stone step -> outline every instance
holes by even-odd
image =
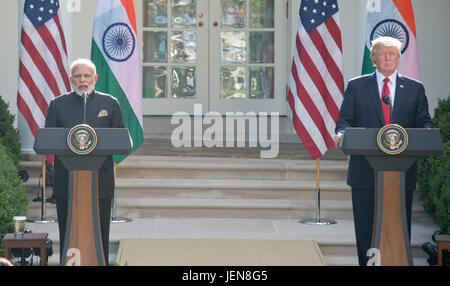
[[[158,156],[133,155],[128,157],[117,166],[117,178],[185,178],[198,179],[202,178],[217,179],[260,179],[283,180],[316,180],[316,162],[312,160],[285,160],[273,159],[269,160],[246,158],[214,158],[192,157]],[[320,181],[346,181],[347,164],[345,160],[322,160],[320,164]],[[42,170],[42,163],[39,161],[21,161],[21,167],[27,171],[31,177],[40,177]]]
[[[316,197],[316,189],[315,182],[311,181],[295,180],[240,180],[234,179],[230,180],[214,179],[169,179],[165,178],[159,179],[137,179],[119,178],[116,183],[117,194],[119,198],[207,198],[263,198],[286,199],[311,199]],[[326,181],[321,183],[320,188],[321,197],[327,199],[346,200],[350,200],[350,188],[341,181]]]
[[[271,180],[238,180],[180,179],[139,179],[119,178],[116,183],[116,189],[117,197],[121,199],[132,198],[196,198],[200,199],[229,198],[294,199],[315,199],[317,194],[316,189],[315,182],[298,180],[285,181]],[[347,200],[351,199],[350,188],[340,181],[327,181],[320,184],[320,193],[321,199]],[[36,196],[41,182],[39,178],[31,178],[22,185],[30,188],[30,195]],[[46,187],[47,195],[50,196],[52,191],[52,187]]]
[[[138,218],[243,218],[285,219],[290,218],[296,219],[311,218],[316,218],[315,209],[316,204],[314,200],[296,200],[246,199],[200,199],[150,198],[120,199],[116,199],[116,215],[121,217]],[[351,205],[345,201],[321,200],[321,217],[333,219],[352,219]],[[29,206],[27,216],[39,218],[41,211],[41,202],[32,202]],[[56,218],[56,209],[55,204],[46,203],[46,217],[51,218]]]
[[[204,218],[260,218],[269,219],[292,218],[304,218],[315,217],[315,200],[292,200],[250,199],[175,199],[153,198],[151,199],[130,199],[117,201],[117,216],[145,218],[158,217],[174,218],[179,217]],[[336,219],[351,219],[352,215],[351,206],[345,201],[321,201],[321,216]]]
[[[305,199],[301,200],[291,199],[244,199],[240,198],[234,199],[209,199],[187,198],[118,198],[116,201],[116,216],[122,216],[132,218],[217,218],[286,219],[302,219],[311,218],[316,219],[316,201],[313,199],[309,200]],[[351,220],[353,217],[351,201],[343,200],[328,200],[320,200],[320,218],[324,219],[343,220]],[[421,202],[413,202],[413,214],[416,220],[428,217],[428,214],[424,211]],[[41,202],[33,202],[29,205],[27,217],[39,217],[41,213]],[[46,203],[46,211],[47,217],[56,217],[56,209],[54,204]]]
[[[222,158],[176,157],[134,156],[130,156],[118,165],[117,172],[119,178],[199,178],[222,179],[261,179],[284,180],[316,179],[316,166],[315,161],[309,160],[270,160],[243,158]],[[320,172],[320,179],[325,181],[328,180],[345,180],[347,170],[346,161],[338,160],[321,161]]]
[[[264,148],[260,146],[254,147],[247,141],[242,147],[238,147],[235,141],[232,147],[219,147],[207,148],[206,146],[200,147],[194,147],[191,140],[191,147],[175,147],[172,142],[170,134],[155,136],[145,136],[143,144],[132,154],[135,155],[166,156],[179,157],[216,158],[261,158],[262,152],[267,150],[272,147]],[[287,136],[280,134],[278,153],[274,159],[299,160],[311,160],[311,156],[299,139],[297,135]],[[346,160],[347,156],[341,151],[335,148],[331,148],[323,155],[321,159],[326,160]]]

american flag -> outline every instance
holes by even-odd
[[[335,125],[339,115],[339,110],[343,99],[344,87],[342,68],[342,46],[338,6],[336,0],[302,0],[299,11],[299,20],[292,63],[288,101],[291,107],[294,127],[298,135],[313,159],[320,158],[330,148],[334,145],[333,141]]]
[[[70,87],[68,73],[67,50],[63,31],[61,26],[60,19],[59,4],[58,0],[26,0],[24,6],[24,12],[21,35],[19,74],[19,79],[17,99],[18,109],[26,121],[33,136],[36,136],[37,129],[44,126],[47,113],[48,105],[51,99],[69,91]]]

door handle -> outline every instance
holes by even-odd
[[[216,21],[214,21],[213,24],[214,27],[217,27],[218,26],[218,22]]]

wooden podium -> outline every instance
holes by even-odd
[[[372,242],[372,248],[379,249],[378,265],[386,266],[403,265],[413,265],[407,224],[405,194],[405,173],[419,157],[440,155],[443,151],[443,145],[439,129],[403,129],[407,134],[407,144],[404,150],[396,154],[390,154],[383,152],[378,143],[379,128],[346,128],[340,147],[346,155],[364,155],[375,172],[375,209]]]
[[[102,244],[99,220],[98,199],[98,171],[108,156],[118,154],[128,154],[131,149],[131,144],[128,129],[124,128],[99,128],[95,129],[96,140],[94,148],[89,154],[74,153],[70,146],[68,135],[72,129],[66,128],[39,128],[37,132],[33,148],[37,154],[52,154],[57,156],[69,172],[68,199],[68,208],[65,235],[65,241],[61,243],[61,265],[101,266],[106,264]]]

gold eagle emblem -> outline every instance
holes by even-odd
[[[75,138],[78,144],[80,149],[83,150],[88,147],[88,146],[90,143],[89,139],[90,135],[89,133],[79,132],[75,134]]]
[[[391,146],[396,147],[399,145],[399,140],[401,135],[399,132],[398,134],[392,133],[385,133],[386,140],[388,141]]]

